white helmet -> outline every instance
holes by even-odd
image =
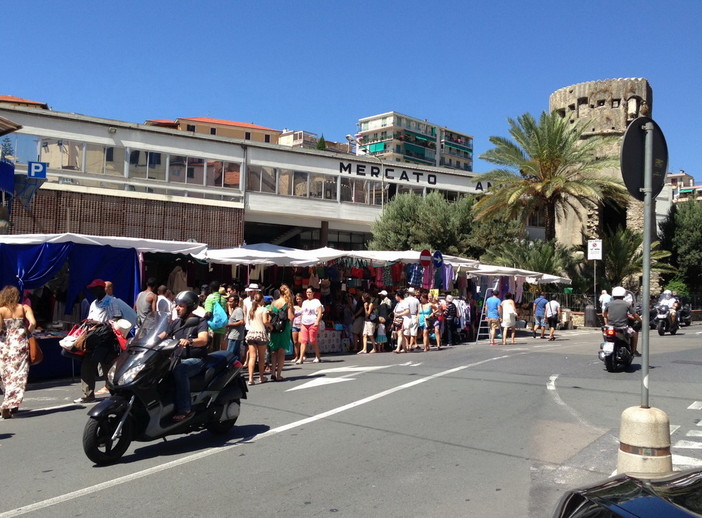
[[[671,298],[672,294],[671,290],[665,290],[663,293],[666,299]]]
[[[619,286],[618,286],[612,289],[612,297],[623,297],[626,295],[626,291],[623,287]]]

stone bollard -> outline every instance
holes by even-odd
[[[622,412],[619,438],[620,444],[618,453],[617,474],[625,473],[643,478],[656,478],[672,474],[672,458],[670,448],[670,426],[667,414],[661,410],[654,408],[631,407]]]

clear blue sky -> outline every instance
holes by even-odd
[[[548,96],[558,88],[585,81],[626,77],[647,77],[654,90],[653,116],[666,136],[669,149],[669,171],[685,170],[702,181],[702,2],[698,0],[592,0],[576,2],[563,0],[405,1],[206,1],[124,0],[119,2],[14,0],[3,2],[2,40],[4,44],[0,93],[47,102],[52,109],[133,122],[150,119],[203,116],[254,123],[278,129],[305,129],[337,141],[354,132],[358,118],[394,110],[474,135],[475,172],[486,172],[491,166],[476,158],[490,147],[489,136],[508,136],[506,119],[528,112],[537,115],[548,108]]]

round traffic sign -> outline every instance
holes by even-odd
[[[425,249],[421,251],[420,256],[420,264],[424,267],[426,267],[430,265],[432,258],[431,252],[430,251]]]
[[[437,250],[437,251],[434,252],[432,261],[435,268],[436,267],[437,268],[442,266],[443,264],[443,257],[441,252]]]
[[[664,185],[668,162],[668,150],[665,138],[659,126],[651,119],[647,117],[639,117],[631,122],[624,135],[621,146],[620,159],[620,165],[623,180],[630,194],[639,201],[644,201],[644,182],[645,142],[646,132],[643,128],[646,124],[651,123],[653,127],[652,142],[652,173],[651,184],[652,198],[655,199],[661,191]]]

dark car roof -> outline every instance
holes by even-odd
[[[620,475],[595,486],[571,491],[563,496],[554,515],[555,518],[583,518],[636,517],[640,518],[657,517],[673,518],[684,517],[702,517],[702,471],[688,471],[664,478],[654,480],[637,478],[626,475]]]

